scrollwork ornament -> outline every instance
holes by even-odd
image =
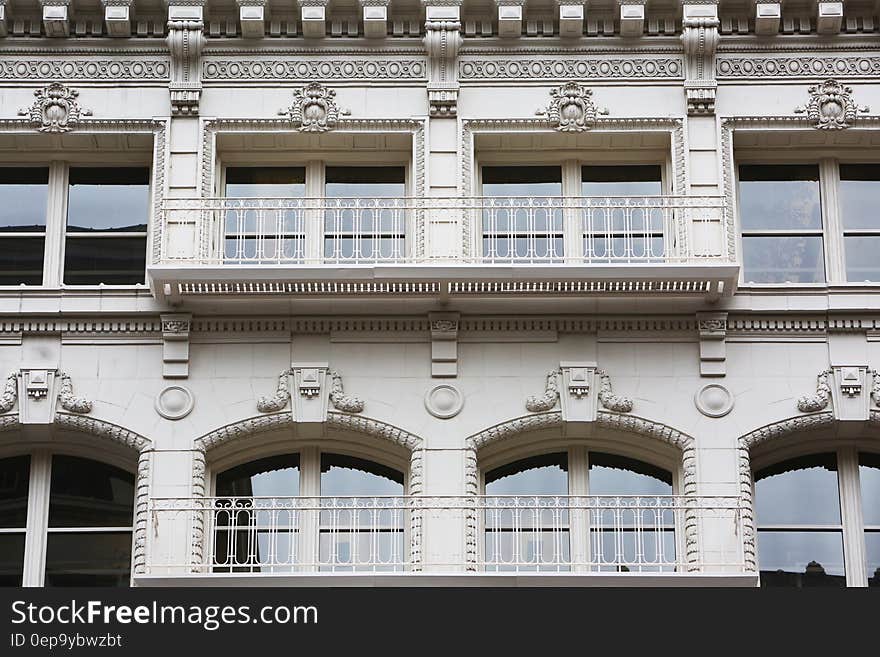
[[[545,412],[554,408],[559,398],[558,378],[559,370],[555,369],[547,373],[545,391],[541,396],[529,396],[526,400],[525,404],[527,409],[531,412]]]
[[[257,401],[257,410],[264,413],[276,412],[281,410],[286,406],[290,399],[289,377],[292,371],[288,369],[284,371],[279,375],[275,394],[270,397],[260,397]]]
[[[633,407],[633,400],[627,397],[614,394],[609,375],[603,369],[597,369],[596,373],[600,378],[600,387],[598,395],[598,399],[602,406],[608,410],[620,413],[628,413],[632,411]]]
[[[581,132],[589,130],[595,125],[598,115],[608,115],[608,110],[604,108],[597,108],[592,99],[592,90],[573,81],[555,89],[551,90],[551,100],[549,106],[536,110],[536,115],[545,117],[554,129],[561,132]]]
[[[815,394],[801,396],[797,401],[797,407],[799,411],[806,413],[816,412],[826,409],[830,400],[832,392],[829,382],[829,377],[832,373],[831,369],[820,373],[817,377],[817,385]]]
[[[35,100],[31,107],[19,110],[19,115],[29,117],[31,123],[38,131],[48,133],[57,134],[69,132],[77,125],[81,117],[92,115],[91,110],[82,108],[77,99],[79,92],[54,81],[45,87],[34,92]]]
[[[5,413],[11,410],[14,406],[17,399],[18,389],[18,372],[11,372],[8,376],[2,394],[0,394],[0,413]]]
[[[294,103],[289,107],[279,111],[279,115],[288,117],[297,127],[299,131],[304,132],[320,133],[334,129],[337,125],[340,116],[350,114],[349,110],[339,108],[335,100],[336,92],[318,83],[312,83],[294,92]]]
[[[805,113],[815,129],[834,130],[849,128],[855,123],[858,113],[867,113],[870,109],[866,106],[858,106],[852,98],[852,88],[844,85],[833,79],[829,79],[818,85],[809,87],[810,100],[805,105],[795,108],[795,113]]]
[[[361,413],[364,409],[364,402],[360,398],[345,394],[341,377],[337,371],[330,370],[329,374],[331,378],[331,384],[329,398],[333,406],[338,410],[350,413]]]
[[[60,374],[61,384],[59,392],[59,400],[63,409],[73,413],[89,413],[92,409],[92,402],[82,397],[78,397],[74,395],[71,378],[67,373],[61,372]]]
[[[871,372],[873,379],[871,391],[870,396],[876,406],[880,407],[880,371],[872,369]]]

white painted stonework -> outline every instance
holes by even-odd
[[[145,281],[140,285],[64,286],[63,229],[48,233],[43,285],[0,287],[0,456],[60,451],[120,464],[137,475],[132,584],[435,585],[758,585],[758,567],[751,459],[765,463],[810,451],[880,452],[880,282],[847,282],[839,218],[825,226],[825,281],[752,285],[743,278],[743,237],[737,197],[737,164],[762,161],[875,161],[880,141],[880,51],[876,2],[847,2],[837,27],[810,2],[756,5],[748,2],[590,2],[582,7],[551,2],[326,2],[133,1],[51,13],[0,1],[0,163],[139,163],[152,167]],[[217,572],[211,565],[214,475],[229,467],[268,455],[295,452],[317,463],[322,450],[381,462],[405,473],[405,495],[390,504],[405,546],[393,567],[325,568],[315,539],[302,539],[301,565],[270,572]],[[486,567],[484,472],[531,454],[568,451],[571,466],[565,524],[587,536],[592,497],[573,471],[588,449],[644,460],[673,472],[675,564],[664,573],[590,569],[595,546],[572,538],[570,568],[497,573]],[[592,259],[582,231],[565,223],[565,254],[552,261],[487,256],[483,217],[495,210],[482,194],[481,166],[519,164],[563,166],[565,194],[557,211],[568,219],[590,211],[579,193],[579,166],[646,163],[662,166],[664,196],[652,210],[664,218],[665,249],[654,258]],[[403,245],[391,257],[328,255],[321,243],[323,219],[340,207],[321,195],[325,167],[356,164],[403,166],[407,195],[394,206]],[[302,166],[307,172],[306,197],[263,203],[264,216],[297,216],[304,236],[301,257],[228,260],[223,251],[223,222],[242,207],[224,196],[225,169],[229,165]],[[316,533],[323,502],[302,465],[303,498],[293,501],[300,534]],[[845,543],[847,584],[867,585],[864,534],[850,528]],[[25,563],[26,583],[39,585],[45,546]],[[839,107],[827,108],[829,79]]]

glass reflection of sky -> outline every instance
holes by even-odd
[[[756,473],[755,494],[756,515],[759,525],[776,524],[840,524],[840,509],[837,472],[827,468],[837,462],[834,455],[818,455],[813,457],[788,461]],[[786,467],[799,468],[783,471]]]

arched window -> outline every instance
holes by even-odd
[[[16,456],[0,459],[0,584],[15,586],[128,586],[130,578],[135,476],[126,470],[104,463],[80,457],[40,452],[32,455]],[[25,553],[32,555],[45,554],[45,560],[37,564],[33,559],[25,560]],[[48,505],[39,501],[48,499]]]
[[[355,456],[305,449],[299,453],[266,457],[221,471],[216,476],[214,508],[214,544],[211,563],[215,572],[291,572],[295,570],[328,570],[337,571],[370,570],[383,571],[403,568],[408,556],[404,552],[407,513],[403,500],[405,481],[404,473],[392,467]]]
[[[794,457],[759,467],[754,473],[755,509],[758,534],[758,559],[762,586],[880,586],[880,455],[845,448],[836,451]]]
[[[523,458],[490,469],[484,473],[485,497],[483,561],[487,570],[545,570],[646,571],[673,570],[676,566],[675,528],[678,510],[673,496],[673,475],[670,471],[633,458],[577,448],[566,451]]]

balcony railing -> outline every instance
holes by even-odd
[[[739,498],[687,496],[516,496],[420,497],[232,497],[160,499],[151,500],[153,545],[148,559],[148,574],[394,573],[443,572],[688,573],[743,572],[741,504]],[[430,556],[422,546],[430,541]]]
[[[439,260],[483,264],[555,264],[709,263],[731,261],[721,196],[644,196],[638,197],[302,198],[206,198],[165,200],[160,210],[162,240],[158,262],[164,265],[352,265],[421,263]],[[470,243],[469,253],[462,249],[463,242]],[[426,236],[417,245],[417,235]]]

